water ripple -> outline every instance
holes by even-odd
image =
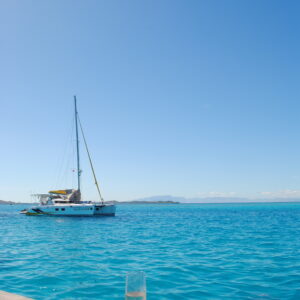
[[[117,216],[113,218],[96,218],[26,217],[17,213],[23,206],[0,206],[0,243],[0,289],[22,294],[37,299],[124,299],[124,280],[126,271],[143,269],[147,275],[148,300],[203,299],[300,299],[300,238],[300,204],[292,204],[168,205],[119,206]]]

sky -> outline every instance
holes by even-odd
[[[75,180],[73,95],[77,95],[79,112],[104,199],[122,201],[158,195],[170,195],[186,197],[222,196],[259,198],[266,197],[300,197],[300,97],[299,86],[300,70],[299,13],[300,5],[298,1],[257,0],[199,1],[153,0],[73,1],[30,1],[2,0],[0,4],[0,85],[0,133],[1,137],[0,158],[1,165],[0,199],[22,202],[31,201],[31,193],[44,193],[50,189],[76,187]],[[81,140],[82,168],[82,191],[85,199],[97,200],[97,193]]]

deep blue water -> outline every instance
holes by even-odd
[[[237,204],[163,205],[118,205],[116,217],[91,218],[75,217],[31,217],[17,214],[24,206],[14,206],[0,205],[0,289],[39,299],[124,299],[125,273],[131,270],[144,270],[147,276],[147,300],[169,299],[300,299],[300,203],[282,204]]]

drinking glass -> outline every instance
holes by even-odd
[[[128,272],[126,276],[126,282],[125,299],[128,300],[146,300],[146,280],[145,273],[142,271],[134,271],[132,272]]]

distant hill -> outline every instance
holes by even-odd
[[[115,201],[107,201],[104,203],[111,204],[129,204],[161,204],[178,204],[181,202],[171,201],[166,201],[162,200],[156,201],[145,201],[141,200],[125,201],[117,201],[113,200]]]
[[[180,202],[170,201],[161,200],[155,201],[145,201],[141,200],[125,201],[122,202],[113,200],[114,201],[107,201],[104,203],[121,204],[156,204],[154,203],[161,204],[177,204]],[[0,205],[15,205],[20,204],[24,205],[24,204],[28,205],[39,204],[37,203],[29,203],[17,202],[0,200]]]
[[[247,203],[268,202],[300,202],[300,198],[276,198],[258,199],[254,199],[239,197],[192,197],[194,198],[179,197],[168,195],[163,195],[159,196],[155,196],[142,198],[133,200],[132,202],[142,201],[143,202],[153,202],[166,201],[184,203]]]
[[[163,204],[196,203],[248,203],[269,202],[300,202],[300,198],[276,198],[258,199],[254,199],[238,197],[196,197],[190,198],[182,197],[167,195],[162,195],[160,196],[154,196],[125,201],[118,201],[114,200],[110,201],[106,201],[106,203],[121,204]],[[17,204],[28,204],[32,205],[38,203],[28,203],[8,201],[0,200],[0,204],[12,205]]]
[[[5,205],[18,204],[16,202],[8,201],[0,200],[0,204],[7,204]]]
[[[220,203],[227,202],[245,202],[250,199],[242,198],[235,198],[219,197],[215,197],[195,198],[191,198],[179,197],[168,195],[161,195],[159,196],[154,196],[137,199],[129,202],[140,202],[140,201],[148,203],[149,202],[155,202],[166,201],[184,203],[217,203],[222,202]]]
[[[0,205],[21,205],[19,204],[24,205],[33,205],[38,203],[30,203],[18,202],[8,201],[0,200]]]
[[[127,202],[146,202],[144,203],[153,202],[175,202],[177,203],[184,202],[185,198],[183,197],[177,197],[169,195],[162,195],[160,196],[154,196],[142,198],[126,201]]]

